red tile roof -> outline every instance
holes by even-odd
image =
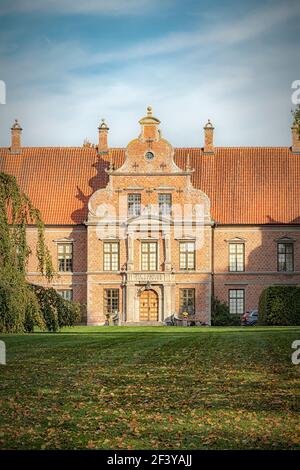
[[[300,223],[300,155],[294,154],[287,148],[224,148],[217,147],[214,155],[204,154],[202,148],[175,148],[175,160],[179,167],[185,168],[185,161],[188,154],[190,155],[190,166],[195,169],[193,176],[193,185],[205,192],[210,198],[213,219],[221,224],[241,224]],[[15,175],[23,191],[27,193],[33,202],[41,211],[46,224],[81,224],[86,220],[88,199],[93,192],[107,183],[107,176],[104,170],[108,165],[109,157],[99,157],[94,147],[60,148],[37,148],[23,147],[21,155],[11,155],[8,148],[0,148],[0,170]],[[120,148],[112,148],[111,153],[115,168],[121,165],[125,157],[125,150]]]

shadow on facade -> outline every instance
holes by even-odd
[[[73,290],[73,300],[78,301],[83,305],[82,312],[81,324],[86,324],[87,320],[87,307],[86,303],[87,295],[87,251],[88,247],[87,238],[87,230],[81,230],[85,227],[84,223],[87,219],[88,215],[88,203],[91,196],[97,190],[106,186],[108,182],[108,176],[105,170],[109,167],[109,160],[95,154],[95,161],[90,165],[91,169],[90,173],[93,175],[88,182],[89,191],[83,190],[80,186],[76,186],[77,193],[75,197],[80,201],[82,207],[72,212],[71,217],[72,220],[76,225],[70,234],[70,238],[75,240],[74,246],[73,267],[73,272],[81,273],[72,277],[71,289]]]
[[[82,203],[82,207],[72,212],[71,217],[74,223],[78,224],[82,224],[87,218],[88,212],[88,202],[92,194],[99,189],[103,188],[107,185],[108,181],[108,176],[105,170],[109,168],[109,159],[108,154],[105,158],[96,155],[96,161],[90,165],[92,169],[93,176],[89,179],[88,183],[90,190],[86,194],[77,184],[77,193],[75,197]]]
[[[298,276],[292,272],[288,273],[284,272],[278,272],[277,249],[278,242],[281,238],[286,240],[290,238],[292,242],[295,238],[292,225],[296,226],[300,224],[300,216],[287,222],[276,220],[267,215],[268,220],[266,226],[260,226],[261,239],[259,246],[251,251],[248,257],[247,263],[245,265],[245,276],[249,272],[249,277],[244,281],[249,283],[246,287],[246,311],[258,307],[258,303],[261,292],[269,286],[278,284],[295,283]],[[294,252],[294,271],[297,271],[296,262],[296,257]],[[271,227],[277,228],[277,231],[268,230]],[[252,241],[249,235],[248,243]],[[246,242],[246,251],[247,249],[247,240]],[[248,238],[246,234],[245,238]]]

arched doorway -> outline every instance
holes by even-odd
[[[140,296],[140,321],[158,321],[158,294],[153,290],[143,290]]]

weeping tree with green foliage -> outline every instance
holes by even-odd
[[[46,328],[51,331],[55,331],[61,326],[72,324],[78,320],[79,313],[77,305],[60,298],[54,289],[45,289],[41,287],[31,286],[27,283],[25,273],[27,260],[31,252],[26,239],[26,228],[29,224],[37,226],[38,239],[36,246],[36,254],[40,273],[50,281],[53,276],[53,270],[51,257],[45,242],[44,231],[44,225],[39,210],[35,208],[30,200],[19,188],[15,177],[4,173],[0,173],[0,332],[24,332],[33,331],[35,324],[42,329]],[[52,321],[49,320],[49,312],[52,308]]]

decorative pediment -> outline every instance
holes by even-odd
[[[246,243],[247,240],[243,238],[239,237],[233,237],[235,238],[225,239],[225,242],[230,243]]]
[[[288,236],[283,236],[279,238],[274,240],[275,242],[280,243],[292,243],[296,242],[296,239],[292,238]]]

